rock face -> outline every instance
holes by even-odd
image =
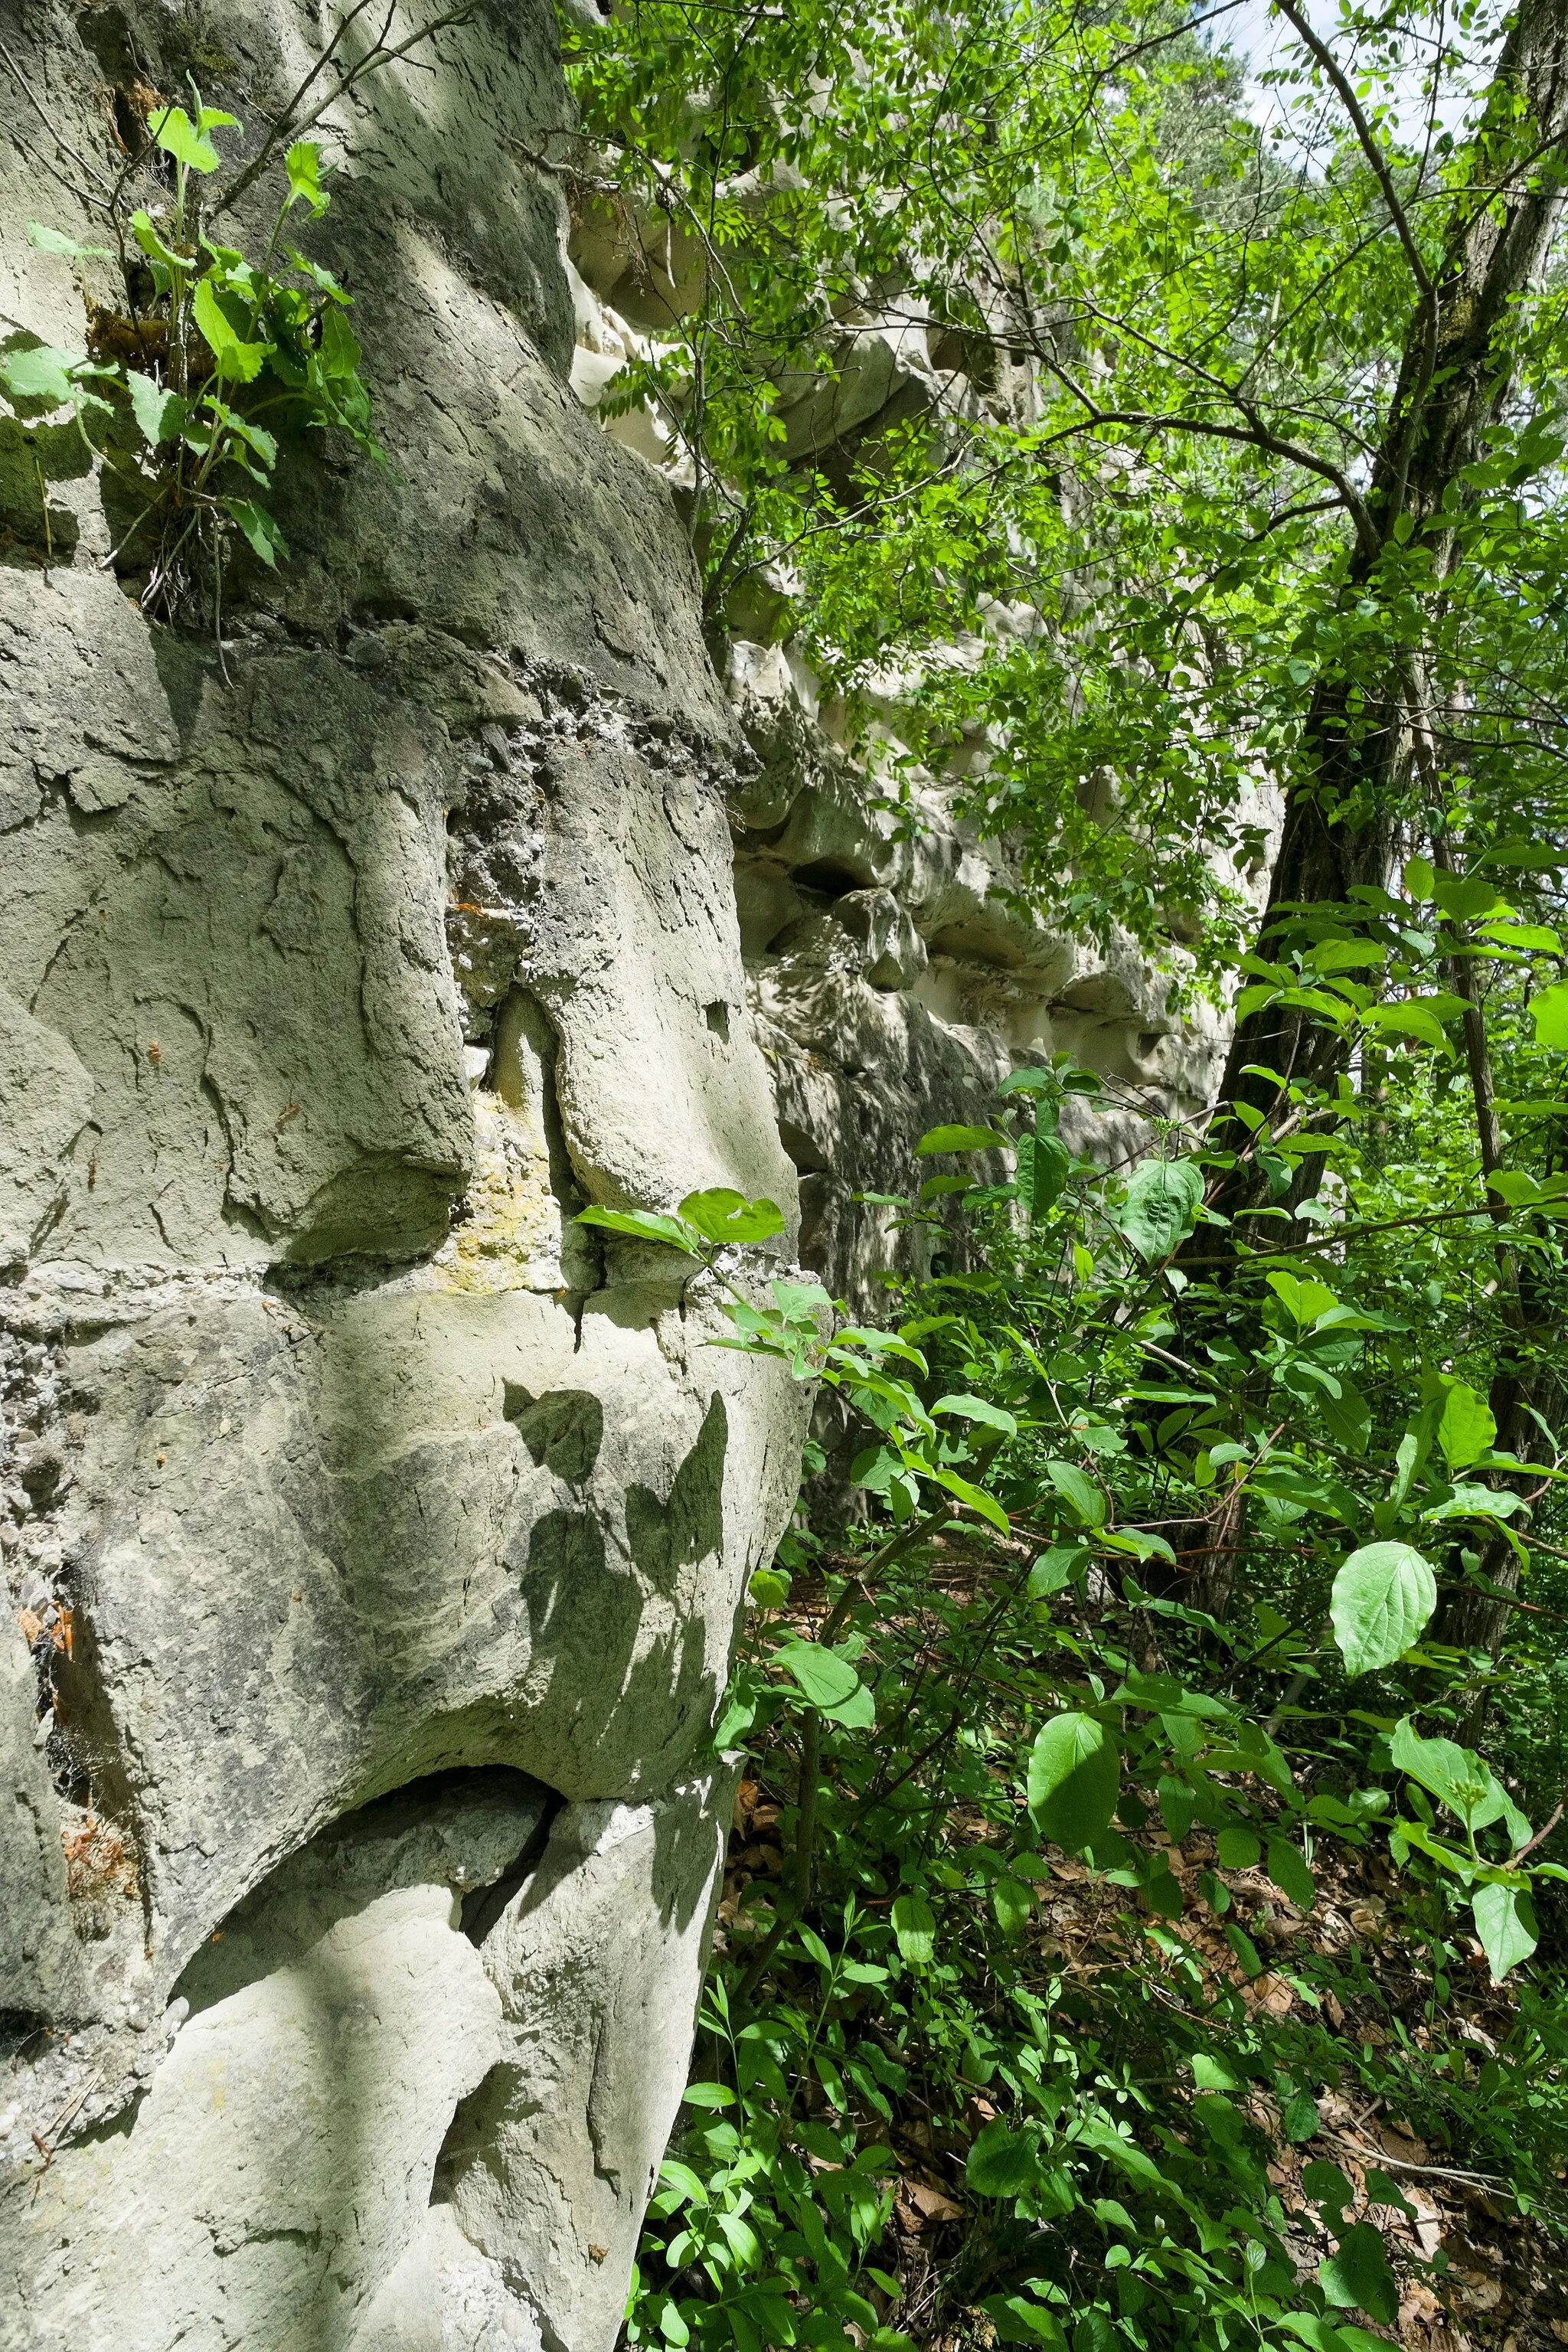
[[[643,2207],[683,2081],[728,1797],[710,1732],[748,1574],[770,1555],[795,1488],[804,1400],[768,1368],[710,1347],[718,1313],[656,1262],[572,1225],[584,1202],[663,1206],[706,1183],[797,1202],[747,1003],[724,800],[740,739],[702,646],[690,560],[663,484],[599,431],[565,386],[573,334],[556,188],[518,163],[564,108],[548,10],[525,0],[475,15],[358,85],[321,126],[344,166],[313,247],[352,289],[386,467],[304,446],[285,452],[275,504],[293,560],[230,588],[223,656],[203,627],[151,627],[113,569],[113,487],[58,428],[0,425],[0,1243],[6,1622],[0,1645],[1,2278],[6,2346],[426,2351],[481,2340],[608,2352]],[[316,11],[281,0],[174,11],[37,1],[5,38],[51,129],[5,75],[0,259],[7,319],[80,350],[84,297],[67,261],[26,241],[29,218],[103,241],[72,194],[71,152],[109,170],[135,88],[178,91],[188,71],[255,131],[320,55]]]
[[[865,769],[845,752],[805,675],[780,651],[741,643],[731,648],[728,682],[755,767],[730,805],[742,938],[755,1027],[772,1074],[781,1136],[800,1178],[803,1255],[841,1296],[871,1302],[878,1271],[902,1262],[928,1271],[931,1244],[891,1224],[897,1212],[865,1195],[910,1193],[920,1136],[937,1123],[989,1124],[997,1109],[994,1089],[1009,1069],[1066,1052],[1106,1083],[1092,1109],[1081,1096],[1069,1104],[1063,1130],[1073,1146],[1108,1162],[1142,1154],[1154,1119],[1188,1119],[1211,1101],[1229,1030],[1211,1006],[1173,1004],[1172,980],[1128,940],[1106,953],[1067,937],[1023,903],[1005,842],[984,841],[956,812],[963,777],[928,778],[915,791],[912,826],[881,803]],[[973,1162],[994,1181],[1008,1172],[999,1153]]]
[[[882,1296],[873,1278],[891,1264],[929,1271],[931,1244],[871,1195],[910,1193],[918,1139],[936,1123],[988,1124],[997,1081],[1012,1067],[1065,1053],[1106,1081],[1093,1110],[1078,1097],[1063,1123],[1068,1140],[1106,1163],[1135,1159],[1149,1148],[1152,1121],[1192,1119],[1212,1101],[1228,1043],[1229,1020],[1199,994],[1178,998],[1192,964],[1177,925],[1158,963],[1125,938],[1098,950],[1026,899],[1007,841],[984,840],[963,813],[964,788],[992,754],[983,731],[964,742],[941,776],[917,766],[900,739],[901,680],[888,678],[855,716],[828,700],[794,649],[748,634],[788,625],[788,600],[764,579],[731,593],[726,686],[750,754],[729,800],[749,1001],[772,1076],[781,1136],[800,1179],[803,1257],[836,1292],[863,1308]],[[885,318],[863,313],[846,328],[837,374],[784,379],[777,412],[787,451],[838,479],[869,438],[914,415],[957,411],[1022,421],[1032,395],[1024,370],[987,367],[983,386],[967,375],[951,329],[911,322],[907,296]],[[658,212],[638,226],[629,206],[584,194],[569,239],[576,346],[571,383],[592,410],[628,355],[647,356],[699,298],[706,255]],[[605,418],[605,430],[675,484],[689,485],[691,470],[668,419],[647,404]],[[889,749],[899,752],[910,793],[908,809],[889,805],[871,768]],[[1032,635],[1045,625],[1030,607],[994,606],[987,622],[996,635]],[[1243,814],[1268,837],[1279,827],[1278,794],[1261,776]],[[1267,890],[1267,858],[1222,877],[1259,908]],[[967,666],[983,651],[977,639],[942,648],[943,660]],[[1006,1174],[1000,1158],[974,1163],[991,1181]]]

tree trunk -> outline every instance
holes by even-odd
[[[1474,144],[1475,181],[1485,185],[1521,135],[1510,111],[1520,100],[1542,152],[1537,168],[1458,227],[1441,266],[1415,303],[1367,502],[1373,535],[1359,541],[1347,569],[1343,597],[1350,604],[1367,593],[1396,523],[1405,517],[1418,531],[1442,511],[1447,495],[1481,452],[1514,383],[1514,356],[1498,341],[1510,305],[1543,268],[1563,202],[1563,155],[1568,134],[1568,0],[1540,0],[1519,10],[1497,68],[1485,120]],[[1386,886],[1410,766],[1406,679],[1401,663],[1391,656],[1383,677],[1353,714],[1345,680],[1327,672],[1317,682],[1307,715],[1302,773],[1290,790],[1257,953],[1276,961],[1279,942],[1270,935],[1283,911],[1303,902],[1344,902],[1354,885]],[[1238,1023],[1225,1071],[1221,1103],[1244,1102],[1268,1116],[1279,1106],[1281,1088],[1259,1068],[1298,1082],[1323,1084],[1342,1066],[1343,1041],[1301,1009],[1263,1007]],[[1223,1178],[1214,1205],[1230,1216],[1268,1196],[1255,1160],[1247,1158]],[[1454,535],[1447,531],[1435,543],[1439,576],[1454,558]]]

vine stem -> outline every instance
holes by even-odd
[[[804,1916],[812,1893],[816,1805],[821,1776],[821,1717],[814,1706],[806,1715],[803,1727],[802,1751],[795,1857],[795,1893],[797,1916]]]

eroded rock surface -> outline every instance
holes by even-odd
[[[663,484],[599,432],[564,384],[573,338],[556,187],[519,163],[564,107],[548,10],[532,0],[444,29],[426,54],[367,78],[322,126],[343,163],[316,248],[351,288],[388,466],[290,446],[277,478],[290,564],[229,582],[222,662],[209,629],[149,625],[114,565],[117,487],[59,438],[44,441],[47,531],[17,427],[0,426],[0,1243],[6,1628],[0,1647],[0,2003],[11,2053],[0,2095],[0,2253],[6,2346],[409,2351],[491,2340],[607,2352],[651,2176],[680,2094],[727,1802],[710,1734],[747,1576],[771,1552],[795,1487],[803,1402],[766,1368],[710,1347],[717,1310],[652,1256],[594,1243],[571,1220],[586,1202],[658,1205],[723,1181],[797,1208],[746,996],[725,805],[739,736],[702,646],[690,559]],[[6,42],[71,147],[114,168],[115,88],[177,90],[188,70],[256,131],[320,52],[313,8],[217,4],[195,21],[156,6],[30,6]],[[29,218],[100,243],[7,78],[0,260],[7,317],[80,349],[84,302],[68,263],[26,241]]]

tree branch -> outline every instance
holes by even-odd
[[[1280,15],[1291,25],[1299,37],[1317,59],[1331,83],[1352,123],[1359,143],[1376,177],[1418,288],[1428,301],[1436,299],[1436,288],[1421,257],[1402,203],[1394,185],[1385,157],[1348,79],[1332,53],[1292,0],[1274,0]]]

